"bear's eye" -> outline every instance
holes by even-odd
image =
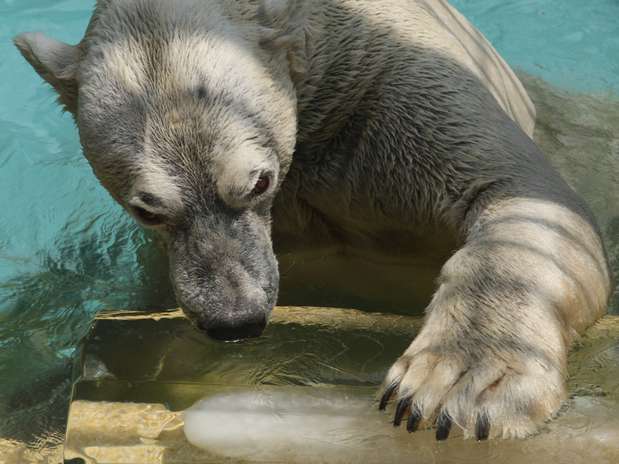
[[[270,179],[267,175],[263,175],[258,178],[258,179],[252,191],[252,194],[256,196],[260,195],[267,191],[270,185]]]
[[[132,206],[133,211],[138,220],[148,226],[157,226],[163,224],[165,220],[164,216],[154,213],[143,208],[138,206]]]

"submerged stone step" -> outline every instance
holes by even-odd
[[[560,457],[574,463],[613,463],[619,461],[619,316],[608,316],[587,332],[576,344],[570,357],[570,390],[573,395],[557,419],[546,426],[539,435],[524,441],[493,441],[483,444],[463,439],[456,427],[447,443],[435,443],[433,431],[426,430],[413,434],[391,426],[392,412],[380,413],[376,406],[376,391],[392,362],[404,351],[421,325],[421,318],[336,309],[296,307],[275,309],[270,325],[262,337],[238,343],[215,342],[201,335],[178,310],[152,313],[107,311],[99,316],[83,343],[76,369],[64,451],[67,462],[110,463],[287,462],[396,462],[413,459],[415,463],[483,461],[492,458],[498,462],[531,464]]]

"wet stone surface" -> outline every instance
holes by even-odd
[[[570,398],[556,419],[546,425],[538,435],[523,441],[492,440],[482,443],[464,439],[455,425],[447,442],[435,442],[435,431],[423,422],[418,433],[408,434],[404,427],[392,427],[393,404],[383,413],[378,411],[377,389],[387,369],[408,345],[420,325],[421,318],[363,313],[354,310],[278,307],[264,337],[240,343],[219,343],[204,338],[177,311],[158,313],[103,313],[82,345],[71,405],[65,447],[65,459],[82,459],[86,462],[139,462],[160,463],[195,462],[400,462],[412,459],[417,463],[451,462],[552,463],[614,463],[619,462],[619,316],[608,316],[588,331],[574,347],[570,357]]]

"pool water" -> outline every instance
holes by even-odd
[[[456,7],[485,34],[495,47],[508,61],[512,67],[537,75],[557,86],[583,92],[591,92],[603,95],[619,91],[619,58],[617,54],[619,47],[619,3],[614,0],[595,0],[589,1],[567,0],[451,0],[451,4]]]
[[[159,243],[136,227],[97,182],[81,152],[72,119],[55,104],[55,96],[18,54],[9,39],[21,31],[39,30],[61,40],[74,43],[80,40],[94,2],[89,0],[0,0],[0,69],[4,78],[0,90],[0,279],[0,437],[24,441],[41,450],[62,440],[72,359],[77,342],[86,332],[95,313],[104,308],[165,308],[174,304]],[[619,276],[619,49],[619,2],[612,0],[453,0],[454,4],[483,31],[509,63],[518,69],[539,111],[536,139],[572,185],[587,199],[597,213],[616,272]],[[612,310],[619,311],[617,301]]]

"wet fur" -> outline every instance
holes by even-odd
[[[444,2],[339,0],[238,2],[100,0],[83,42],[73,49],[31,35],[17,37],[16,44],[39,73],[60,92],[60,101],[75,115],[86,154],[103,184],[131,212],[131,200],[155,192],[162,200],[157,210],[171,219],[161,231],[168,239],[172,276],[178,299],[189,315],[206,324],[268,314],[277,296],[278,272],[271,241],[286,264],[282,271],[285,284],[362,294],[376,266],[412,263],[400,289],[413,294],[417,272],[441,270],[422,331],[387,374],[385,402],[393,395],[397,398],[396,424],[408,416],[409,432],[438,417],[438,439],[446,438],[452,421],[473,436],[523,437],[557,410],[565,394],[566,354],[572,339],[605,312],[611,287],[607,261],[595,222],[585,203],[568,187],[531,140],[535,112],[519,81],[480,34]],[[259,201],[242,196],[256,174],[245,165],[270,172],[275,186]],[[330,263],[365,262],[341,287],[328,272]],[[295,256],[312,256],[307,265],[295,263]]]

